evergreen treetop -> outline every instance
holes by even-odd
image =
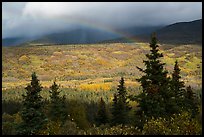
[[[159,53],[158,45],[157,44],[157,40],[155,34],[153,34],[151,40],[150,47],[151,49],[149,54],[146,54],[146,57],[149,59],[143,61],[146,67],[146,69],[143,69],[139,67],[137,67],[139,71],[140,71],[146,74],[141,77],[142,78],[137,79],[138,82],[141,82],[141,85],[143,89],[143,92],[149,94],[155,93],[159,92],[160,87],[167,84],[169,79],[167,76],[168,71],[163,69],[165,68],[164,67],[165,63],[161,63],[160,58],[164,56],[163,55],[162,53]]]
[[[171,89],[174,93],[176,98],[178,98],[183,97],[184,91],[184,89],[183,89],[185,86],[183,81],[180,81],[181,76],[180,75],[180,70],[177,59],[175,62],[174,69],[172,76],[171,83]]]
[[[59,96],[60,92],[61,91],[57,91],[59,90],[59,85],[57,85],[55,81],[54,82],[53,84],[50,88],[50,95],[51,101],[49,114],[52,121],[59,121],[63,124],[65,121],[67,117],[67,109],[65,104],[65,100],[66,100],[65,96],[61,97]]]
[[[98,124],[104,124],[108,122],[108,116],[107,112],[106,105],[102,97],[101,97],[98,108],[97,116],[96,121],[97,119]]]
[[[112,123],[115,124],[123,124],[127,123],[128,117],[128,112],[130,111],[131,107],[129,105],[128,98],[126,90],[124,83],[124,79],[123,76],[119,82],[119,84],[117,90],[118,90],[117,94],[114,94],[113,105],[112,115],[113,115]]]

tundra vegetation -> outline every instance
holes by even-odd
[[[5,135],[202,135],[202,105],[201,101],[202,95],[202,47],[195,45],[159,45],[156,38],[153,34],[150,44],[144,43],[126,43],[82,45],[66,45],[15,47],[3,47],[2,56],[3,65],[2,68],[2,134]]]

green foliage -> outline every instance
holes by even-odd
[[[171,89],[174,93],[176,98],[180,98],[182,97],[184,93],[183,94],[184,90],[183,88],[185,87],[185,86],[183,81],[180,81],[181,76],[180,75],[180,69],[178,65],[178,61],[175,62],[174,70],[172,75],[171,84]]]
[[[85,133],[83,130],[79,129],[79,128],[76,123],[69,120],[68,119],[62,127],[61,127],[58,135],[84,135]]]
[[[168,71],[164,70],[165,63],[160,62],[159,58],[163,57],[163,55],[157,52],[159,51],[156,38],[155,36],[152,36],[152,40],[150,44],[151,49],[151,53],[146,55],[148,59],[147,61],[142,61],[145,63],[146,69],[142,69],[138,67],[137,68],[142,72],[146,74],[141,77],[142,78],[136,79],[140,82],[143,89],[143,92],[135,97],[135,99],[139,104],[138,108],[136,111],[136,125],[141,129],[146,128],[144,127],[152,124],[143,125],[147,120],[152,117],[156,118],[169,116],[180,113],[184,110],[191,111],[193,118],[197,114],[198,110],[198,104],[196,104],[191,90],[189,90],[185,93],[184,87],[184,82],[180,81],[181,76],[180,75],[180,69],[176,60],[175,64],[174,69],[171,80],[167,75]],[[160,125],[155,125],[155,129],[148,129],[155,131],[154,135],[155,134],[163,134],[168,131],[164,131],[166,130],[165,123],[156,123]],[[156,133],[156,128],[158,130]],[[156,127],[160,126],[160,128]]]
[[[15,135],[17,134],[17,130],[16,129],[20,122],[21,123],[22,121],[21,116],[18,114],[20,113],[18,113],[11,115],[4,113],[3,112],[2,119],[2,135]]]
[[[10,114],[14,114],[19,112],[21,107],[22,107],[21,101],[20,103],[19,100],[16,100],[10,99],[8,100],[2,100],[2,114],[5,113]]]
[[[106,105],[103,99],[101,98],[99,103],[98,110],[96,118],[96,120],[99,125],[101,124],[105,124],[109,122],[108,113],[106,107]]]
[[[45,128],[41,130],[38,131],[38,134],[41,135],[58,135],[61,128],[61,121],[51,121],[51,120],[47,122]]]
[[[19,125],[18,130],[18,134],[27,135],[33,135],[38,134],[38,131],[42,129],[44,126],[46,122],[46,118],[44,113],[43,112],[43,102],[42,98],[39,93],[42,89],[35,73],[33,73],[32,76],[31,84],[26,87],[25,89],[27,90],[26,95],[23,95],[23,105],[22,110],[20,114],[22,118],[23,122]]]
[[[16,135],[16,131],[13,123],[7,122],[3,122],[2,125],[2,135]]]
[[[167,78],[167,73],[168,73],[164,68],[165,63],[161,63],[159,59],[164,56],[162,55],[164,54],[160,53],[159,52],[157,41],[157,40],[154,34],[152,38],[150,45],[151,51],[150,49],[151,53],[149,54],[145,54],[148,59],[147,61],[142,61],[145,63],[146,69],[142,69],[138,67],[137,68],[142,72],[146,74],[141,77],[142,78],[137,79],[139,83],[140,82],[143,89],[143,92],[137,96],[136,97],[137,102],[138,100],[139,106],[139,110],[137,110],[136,114],[141,113],[149,117],[150,116],[158,117],[161,116],[166,115],[168,108],[165,107],[166,103],[164,102],[169,102],[171,95],[168,87],[169,83],[169,78]]]
[[[15,127],[14,122],[14,117],[8,114],[4,113],[2,116],[2,135],[15,135],[16,133],[15,128],[14,125]]]
[[[90,127],[89,121],[87,120],[87,116],[86,111],[84,106],[85,105],[81,103],[76,101],[72,101],[71,103],[70,101],[69,108],[69,112],[71,121],[75,122],[80,129],[86,129]]]
[[[100,127],[96,127],[90,128],[90,129],[86,131],[86,135],[141,135],[141,132],[137,127],[125,125],[120,124],[120,125],[110,127],[109,125],[101,125]]]
[[[50,109],[49,112],[50,119],[53,121],[57,121],[60,120],[62,124],[63,122],[64,124],[65,119],[66,121],[67,115],[67,109],[65,103],[65,98],[66,100],[65,96],[61,97],[59,95],[60,92],[58,91],[59,87],[59,85],[58,85],[54,82],[52,86],[49,88],[52,89],[48,92],[50,92],[51,103],[49,109]]]
[[[118,88],[117,87],[118,93],[116,94],[114,94],[113,104],[112,113],[113,117],[112,120],[112,124],[114,125],[119,124],[123,124],[127,123],[129,118],[128,116],[128,112],[129,112],[131,108],[127,99],[128,99],[126,89],[124,85],[124,80],[122,76],[121,79],[119,83]]]
[[[191,86],[189,86],[186,88],[186,92],[184,94],[185,98],[184,102],[185,100],[185,104],[184,109],[188,111],[192,114],[192,117],[195,117],[199,112],[199,102],[198,102],[199,100],[197,96],[196,97],[195,93],[193,93]]]
[[[201,135],[202,131],[202,127],[199,124],[195,119],[192,119],[190,113],[186,112],[184,112],[180,114],[175,114],[171,117],[166,118],[162,118],[160,117],[156,119],[152,117],[148,122],[144,124],[144,128],[143,129],[142,134],[147,135]]]
[[[184,104],[185,106],[184,101],[184,93],[185,91],[184,86],[185,88],[184,82],[180,80],[181,78],[180,73],[180,69],[178,63],[177,59],[175,62],[173,74],[172,72],[172,78],[170,82],[170,86],[171,98],[170,98],[168,103],[167,101],[167,107],[170,109],[168,109],[170,114],[173,114],[181,112],[183,109]]]

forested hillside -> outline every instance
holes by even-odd
[[[44,46],[12,47],[3,47],[2,94],[2,130],[3,134],[38,135],[106,135],[176,135],[201,134],[202,128],[201,124],[202,114],[201,106],[202,88],[202,51],[200,46],[192,45],[183,45],[179,46],[169,45],[158,45],[156,37],[153,35],[150,44],[146,43],[132,43],[123,44],[119,43],[111,44],[80,45]]]

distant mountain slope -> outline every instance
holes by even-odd
[[[41,37],[34,40],[33,40],[26,38],[12,38],[2,39],[2,45],[5,46],[13,46],[21,44],[23,45],[36,44],[79,44],[102,43],[106,43],[123,42],[127,43],[128,42],[141,42],[149,42],[150,40],[150,35],[152,32],[156,32],[159,43],[172,44],[198,44],[202,45],[202,19],[198,20],[197,20],[189,22],[181,22],[169,25],[164,27],[160,26],[156,26],[136,27],[126,28],[118,30],[121,34],[119,33],[115,33],[110,31],[106,31],[98,29],[86,27],[82,27],[71,31],[67,31],[45,35]],[[122,32],[124,34],[122,37]],[[126,36],[128,37],[124,37],[124,35]]]
[[[78,29],[70,31],[57,33],[52,34],[44,36],[41,38],[33,41],[30,43],[53,44],[74,44],[91,43],[96,43],[96,42],[108,39],[113,39],[117,37],[121,37],[121,36],[110,32],[106,32],[101,30],[95,29],[85,28],[81,28],[83,29]]]
[[[3,46],[13,46],[18,45],[20,44],[25,46],[30,44],[33,45],[40,45],[45,44],[43,45],[58,44],[82,44],[99,43],[103,41],[108,41],[114,39],[123,37],[124,35],[128,36],[132,36],[142,34],[148,34],[154,30],[155,30],[162,27],[161,26],[157,26],[135,27],[130,27],[122,29],[116,30],[116,32],[106,31],[94,28],[86,27],[83,26],[79,28],[71,31],[67,31],[55,33],[50,34],[42,36],[34,40],[31,40],[24,38],[24,41],[22,41],[18,42],[19,39],[17,38],[13,40],[14,39],[3,39]],[[7,41],[9,42],[4,42]]]
[[[182,22],[173,24],[165,27],[157,31],[156,31],[158,38],[161,43],[168,43],[185,44],[194,44],[194,43],[198,44],[202,44],[202,19],[198,20],[197,20],[190,22]]]
[[[197,20],[189,22],[181,22],[169,25],[155,31],[152,32],[156,32],[157,37],[159,41],[159,43],[172,44],[198,44],[202,45],[202,19],[198,20]],[[131,39],[133,39],[138,42],[149,42],[150,40],[150,35],[144,34],[140,34],[142,35],[136,35],[131,37]],[[117,39],[106,41],[103,42],[111,42],[109,43],[116,42],[130,42],[125,38],[117,38]]]
[[[99,43],[103,41],[107,41],[118,38],[122,37],[122,33],[113,32],[105,31],[93,28],[86,27],[82,27],[82,28],[70,31],[57,33],[47,35],[39,39],[30,42],[30,44],[53,44],[84,44],[95,43]],[[152,30],[156,30],[158,28],[162,28],[157,26],[156,27],[152,27],[146,26],[148,27],[134,27],[122,29],[118,30],[118,32],[122,32],[125,34],[123,35],[133,36],[137,34],[149,34]]]
[[[5,46],[15,46],[23,43],[27,41],[28,41],[28,39],[19,37],[15,37],[13,38],[6,38],[2,39],[2,45]]]

